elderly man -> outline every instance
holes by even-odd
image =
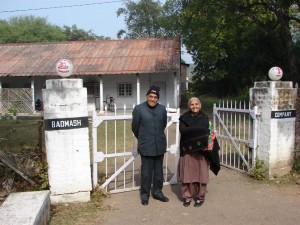
[[[138,140],[138,151],[141,156],[141,187],[140,194],[142,205],[148,205],[150,190],[153,198],[167,203],[170,200],[162,194],[163,182],[163,164],[164,154],[166,151],[166,137],[164,132],[167,122],[167,116],[166,107],[158,103],[159,95],[159,87],[155,86],[151,86],[146,95],[146,101],[136,106],[133,111],[132,126],[132,130],[135,136]],[[152,183],[153,184],[152,191],[151,188]]]

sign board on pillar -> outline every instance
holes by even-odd
[[[271,119],[280,119],[295,118],[296,116],[296,110],[282,110],[280,111],[271,111]]]
[[[44,122],[45,130],[49,130],[47,131],[54,130],[66,130],[70,129],[87,128],[88,126],[88,117],[78,117],[76,118],[51,119],[45,119]]]

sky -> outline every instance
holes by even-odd
[[[83,29],[86,31],[90,30],[94,33],[99,36],[111,37],[113,39],[117,39],[117,34],[119,30],[126,29],[126,27],[123,16],[117,17],[116,13],[119,8],[124,7],[125,0],[63,0],[65,1],[57,0],[0,0],[0,19],[7,20],[12,17],[17,16],[34,15],[32,16],[47,18],[48,23],[62,27],[65,25],[70,27],[75,24],[78,29]],[[192,63],[191,56],[185,53],[181,57],[188,63]],[[164,0],[160,0],[161,4],[165,2]]]

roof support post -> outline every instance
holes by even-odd
[[[136,74],[137,80],[137,104],[140,104],[140,78],[139,73]]]
[[[35,112],[35,93],[34,82],[34,78],[32,75],[31,80],[31,84],[32,98],[32,112]]]
[[[103,103],[103,80],[102,75],[99,75],[99,93],[100,109],[100,113],[103,113],[104,112]]]
[[[178,108],[178,81],[177,74],[178,73],[174,72],[174,108]]]

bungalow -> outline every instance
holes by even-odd
[[[180,103],[180,41],[178,36],[171,38],[154,38],[136,39],[83,41],[34,43],[0,44],[0,113],[6,112],[11,108],[18,108],[18,111],[24,113],[32,113],[35,109],[35,103],[38,99],[42,99],[42,89],[45,88],[45,81],[49,79],[69,79],[60,77],[56,72],[56,63],[61,59],[68,59],[73,63],[74,69],[74,73],[68,78],[79,78],[83,80],[84,85],[87,89],[88,97],[88,107],[89,111],[96,110],[103,112],[105,103],[110,97],[114,98],[117,109],[124,108],[125,104],[128,109],[144,101],[146,92],[150,85],[157,85],[161,88],[159,102],[173,108],[179,107]]]

